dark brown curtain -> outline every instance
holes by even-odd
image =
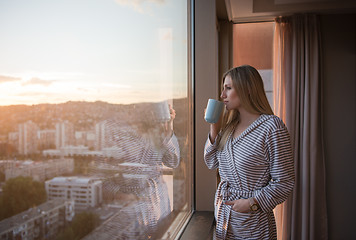
[[[274,60],[274,106],[276,114],[284,120],[290,132],[294,155],[296,178],[295,187],[293,193],[285,203],[277,207],[276,212],[278,239],[308,240],[327,239],[327,217],[325,183],[325,163],[323,151],[322,120],[322,92],[320,28],[317,15],[308,14],[285,17],[275,19]]]

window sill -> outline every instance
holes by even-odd
[[[213,239],[214,221],[214,213],[210,211],[195,211],[192,216],[190,220],[179,239],[180,240],[208,240]]]

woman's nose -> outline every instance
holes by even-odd
[[[225,97],[224,91],[223,90],[220,96],[223,100]]]

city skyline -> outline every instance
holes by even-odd
[[[7,105],[53,103],[61,103],[69,101],[105,101],[110,103],[127,104],[142,102],[152,102],[166,99],[186,97],[187,89],[186,63],[187,45],[186,20],[185,16],[178,18],[186,8],[186,1],[127,1],[123,0],[83,1],[50,1],[36,0],[30,1],[18,0],[12,1],[6,0],[0,2],[0,30],[2,34],[0,41],[0,105]],[[180,59],[175,61],[173,66],[173,59]]]

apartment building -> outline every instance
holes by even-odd
[[[0,222],[0,240],[11,239],[25,239],[29,240],[36,239],[53,239],[64,226],[67,221],[71,221],[74,216],[74,202],[70,200],[66,200],[54,199],[35,207],[27,210],[21,213],[1,221]]]
[[[19,153],[25,155],[30,154],[37,153],[37,132],[39,129],[37,125],[33,122],[32,121],[28,121],[26,122],[18,125],[19,139]]]
[[[53,178],[59,174],[71,173],[74,169],[74,162],[73,158],[63,158],[59,159],[53,159],[46,161],[37,162],[29,160],[25,161],[11,161],[14,163],[8,163],[5,169],[5,178],[6,180],[20,176],[25,176],[32,177],[36,181],[44,181],[47,179]]]
[[[45,182],[45,186],[47,194],[48,200],[56,199],[69,200],[73,200],[75,204],[75,209],[79,211],[84,210],[90,207],[95,207],[99,205],[102,201],[102,182],[98,180],[93,178],[71,177],[56,177],[52,179]]]
[[[74,135],[75,137],[74,125],[68,121],[64,121],[56,124],[56,149],[61,149],[59,148],[64,147],[70,145],[74,145],[75,140]]]

